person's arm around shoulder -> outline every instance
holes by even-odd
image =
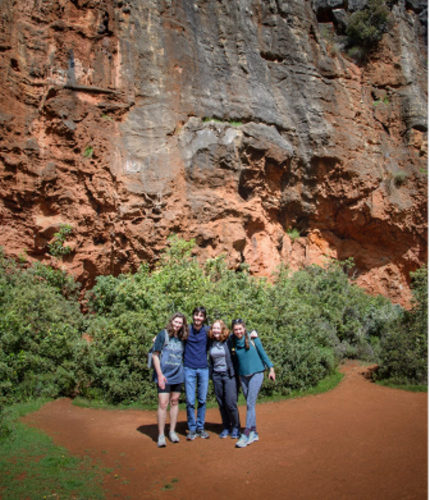
[[[257,339],[254,339],[255,344],[260,357],[264,365],[268,368],[269,368],[269,373],[268,377],[273,381],[275,381],[276,377],[273,364],[270,360],[265,351],[261,342],[259,338],[255,338]]]
[[[249,333],[251,339],[259,338],[258,337],[258,332],[254,329],[252,329]]]

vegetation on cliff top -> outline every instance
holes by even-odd
[[[381,296],[371,297],[349,280],[346,272],[354,263],[329,261],[325,267],[311,266],[294,273],[285,268],[281,269],[273,282],[250,276],[245,266],[237,272],[229,269],[224,258],[220,257],[200,264],[192,256],[193,243],[173,238],[154,271],[144,264],[135,275],[100,276],[95,287],[87,295],[89,314],[82,314],[77,297],[78,286],[66,273],[38,264],[26,268],[0,255],[0,402],[4,404],[36,397],[72,396],[78,393],[90,399],[97,399],[112,403],[152,402],[156,396],[154,384],[146,367],[146,355],[154,336],[166,323],[170,315],[179,309],[189,317],[195,305],[202,304],[207,308],[210,322],[219,317],[228,323],[235,317],[245,318],[249,327],[256,328],[268,353],[276,366],[277,382],[263,385],[263,395],[285,395],[314,386],[325,376],[333,371],[341,359],[349,357],[378,362],[380,366],[376,376],[402,382],[427,383],[427,268],[413,273],[415,298],[413,311],[405,311]],[[83,340],[84,333],[92,340]]]

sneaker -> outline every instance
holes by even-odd
[[[159,435],[157,445],[159,448],[164,447],[166,447],[165,435]]]
[[[239,429],[233,429],[230,436],[233,439],[239,439],[240,437],[240,433]]]
[[[175,431],[170,431],[169,434],[169,438],[172,443],[179,443],[180,441],[180,440],[178,436]]]
[[[190,441],[194,440],[197,436],[197,433],[193,431],[189,431],[188,435],[187,433],[187,437],[186,439]]]
[[[199,430],[198,429],[197,434],[198,436],[203,439],[209,439],[210,437],[210,435],[203,429]]]
[[[243,448],[247,446],[248,445],[248,441],[249,437],[244,434],[242,434],[239,440],[236,444],[236,447],[241,448]]]
[[[228,429],[225,429],[220,433],[219,438],[224,439],[228,437],[230,433]]]
[[[254,442],[259,440],[259,437],[257,432],[253,431],[251,431],[249,435],[247,445],[248,445]]]

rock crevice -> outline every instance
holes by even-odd
[[[62,222],[74,226],[70,244],[73,250],[63,264],[88,287],[98,274],[135,271],[142,261],[154,262],[172,232],[197,241],[196,253],[202,260],[225,252],[232,268],[246,261],[253,274],[269,276],[282,263],[294,268],[331,259],[354,257],[358,282],[372,293],[382,293],[405,305],[409,299],[409,273],[427,260],[427,90],[426,3],[418,0],[391,2],[390,29],[361,66],[348,57],[342,45],[349,14],[368,7],[368,0],[246,1],[130,0],[22,1],[0,0],[0,132],[0,200],[1,242],[8,254],[19,255],[25,248],[29,258],[49,261],[48,243]]]

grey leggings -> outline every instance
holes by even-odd
[[[264,377],[264,372],[258,372],[248,376],[240,376],[241,384],[242,388],[247,404],[246,429],[256,431],[256,412],[255,407],[257,399]]]

